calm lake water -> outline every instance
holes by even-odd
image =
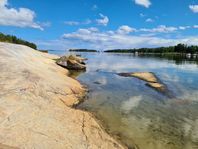
[[[198,67],[197,62],[193,60],[189,61],[176,58],[175,60],[165,58],[153,57],[137,57],[130,54],[116,54],[94,53],[79,53],[84,57],[88,58],[87,65],[87,70],[85,73],[81,73],[77,78],[79,81],[88,86],[89,90],[87,100],[78,107],[81,109],[87,110],[95,114],[96,117],[101,120],[102,123],[108,132],[120,140],[130,148],[135,146],[139,149],[198,149]],[[141,72],[143,71],[154,72],[157,76],[168,88],[174,96],[172,98],[168,97],[145,85],[145,82],[135,78],[127,78],[116,75],[116,73],[125,72]]]

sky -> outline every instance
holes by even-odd
[[[36,43],[39,49],[58,50],[66,50],[72,48],[82,48],[102,50],[110,49],[127,48],[155,47],[177,45],[175,44],[182,43],[192,45],[198,45],[198,0],[117,0],[0,0],[0,32],[7,34],[11,34],[23,39]]]

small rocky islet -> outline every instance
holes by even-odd
[[[86,70],[86,68],[85,61],[88,60],[79,56],[74,55],[70,55],[68,56],[63,56],[56,60],[56,63],[61,66],[68,69],[69,70]]]

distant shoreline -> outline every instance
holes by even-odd
[[[69,49],[69,52],[99,52],[97,50],[89,49]]]
[[[141,48],[135,49],[137,48],[131,49],[120,49],[106,50],[103,52],[110,53],[126,53],[143,54],[176,54],[180,55],[179,54],[183,55],[188,54],[198,54],[198,46],[190,45],[192,46],[190,46],[183,44],[180,43],[175,46],[164,47],[150,48]]]

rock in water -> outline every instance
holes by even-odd
[[[77,61],[77,62],[82,64],[82,62],[83,64],[85,60],[88,60],[79,56],[71,55],[68,57],[68,59]]]
[[[161,92],[165,92],[166,90],[166,89],[165,85],[158,83],[147,83],[146,85],[157,90]]]
[[[56,63],[61,66],[66,68],[70,70],[85,70],[86,68],[85,62],[84,62],[86,59],[72,55],[68,56],[69,57],[65,56],[64,56],[58,59]]]
[[[82,70],[86,69],[86,66],[80,63],[75,60],[73,60],[69,59],[68,61],[67,59],[67,68],[73,70]]]

